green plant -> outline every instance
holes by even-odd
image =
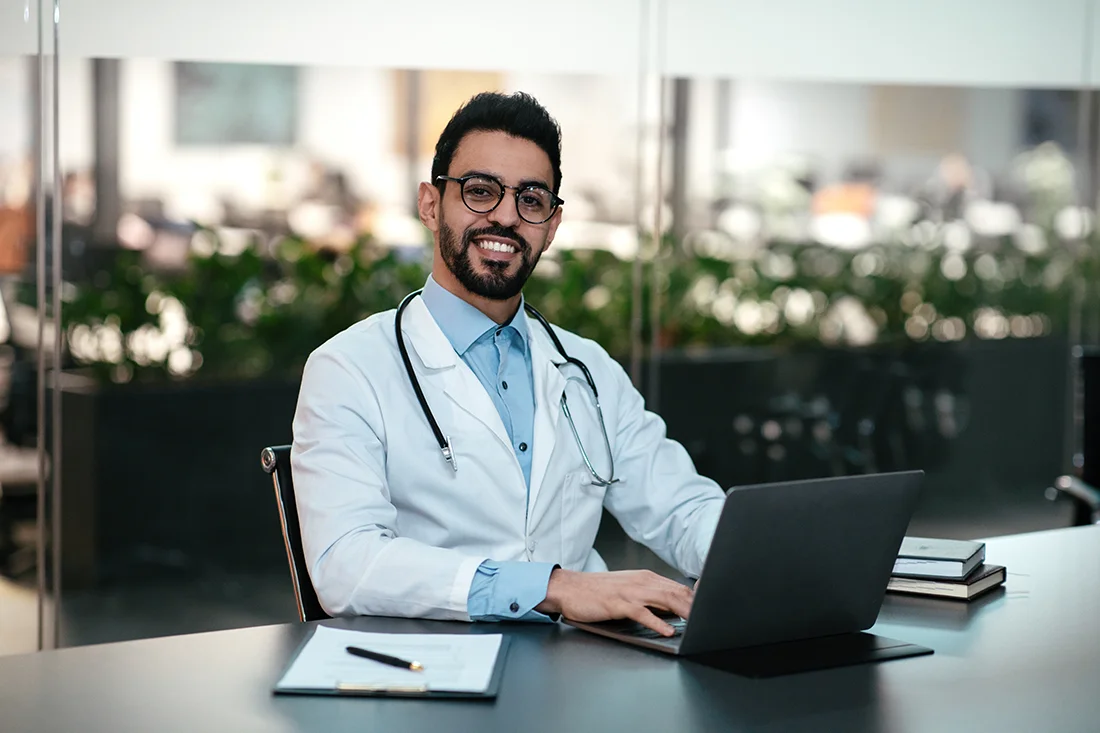
[[[730,260],[695,255],[666,238],[658,258],[644,263],[642,288],[643,334],[647,336],[655,266],[661,309],[661,347],[692,349],[747,345],[795,346],[812,343],[859,343],[983,337],[1029,336],[1068,331],[1076,291],[1100,279],[1093,243],[1064,244],[1039,253],[1025,253],[1006,237],[959,253],[936,240],[917,247],[896,243],[847,252],[812,243],[774,242],[750,256]],[[64,321],[75,360],[100,378],[119,381],[175,378],[210,379],[294,378],[316,346],[368,315],[395,307],[405,294],[423,285],[429,269],[429,251],[385,251],[366,237],[344,254],[320,249],[301,239],[283,238],[267,252],[259,241],[237,254],[226,254],[213,232],[204,232],[208,252],[193,252],[185,269],[172,274],[143,271],[139,253],[121,251],[113,262],[77,288],[64,307]],[[525,297],[556,324],[599,342],[614,356],[625,359],[630,353],[634,264],[603,250],[550,250],[525,289]]]

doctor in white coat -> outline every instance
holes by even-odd
[[[562,216],[559,126],[538,102],[526,95],[480,94],[458,110],[438,140],[431,181],[419,184],[418,214],[435,239],[432,273],[421,294],[409,296],[404,308],[373,315],[321,345],[307,360],[293,426],[292,462],[305,555],[321,605],[332,615],[381,615],[466,620],[553,620],[559,615],[583,621],[631,618],[667,636],[674,630],[650,609],[690,615],[692,589],[648,571],[609,571],[593,545],[605,506],[629,535],[689,577],[699,577],[725,496],[715,483],[697,474],[683,446],[666,438],[663,420],[648,411],[623,370],[598,344],[554,327],[560,350],[545,323],[525,311],[521,289],[556,232]]]

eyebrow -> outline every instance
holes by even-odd
[[[550,190],[549,186],[543,179],[522,179],[517,186],[519,188],[537,187]],[[498,180],[502,180],[503,176],[487,171],[481,170],[468,170],[459,177],[462,178],[470,176],[482,176],[492,178]]]

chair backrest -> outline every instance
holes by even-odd
[[[330,618],[321,605],[310,578],[303,548],[292,477],[290,456],[291,448],[285,445],[264,448],[261,455],[262,468],[272,477],[285,547],[287,552],[289,568],[300,619],[304,622]]]

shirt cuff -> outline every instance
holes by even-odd
[[[468,599],[468,614],[473,621],[531,621],[552,622],[553,618],[532,609],[545,599],[551,572],[558,566],[552,563],[516,562],[503,562],[485,561],[478,568],[471,583]]]

